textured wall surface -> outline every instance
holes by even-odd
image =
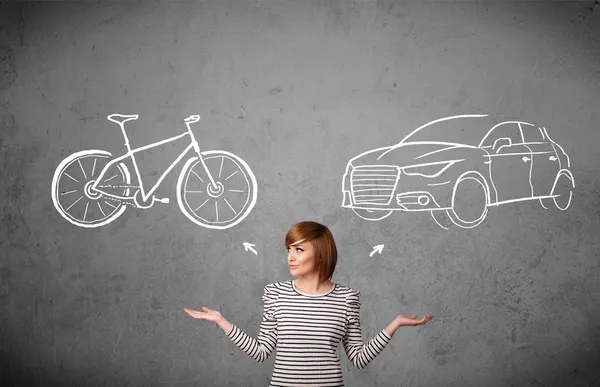
[[[600,150],[600,4],[596,2],[399,2],[373,1],[247,2],[44,2],[0,4],[0,385],[139,386],[144,385],[267,386],[275,355],[260,365],[239,350],[215,324],[190,318],[181,308],[212,307],[250,334],[257,334],[262,310],[261,294],[264,284],[292,278],[286,266],[285,232],[297,221],[320,221],[332,229],[340,255],[333,281],[361,290],[363,335],[366,341],[398,315],[433,313],[434,320],[424,327],[399,329],[386,349],[364,370],[354,369],[340,348],[345,384],[356,386],[600,386]],[[341,182],[348,160],[362,152],[396,143],[418,126],[440,117],[481,113],[543,125],[569,155],[576,184],[571,205],[565,212],[532,200],[491,207],[484,222],[475,228],[439,228],[428,212],[397,212],[378,222],[365,221],[341,205]],[[259,182],[256,205],[241,223],[221,231],[192,223],[177,206],[176,183],[182,164],[166,177],[155,195],[171,200],[143,210],[129,206],[119,218],[99,228],[80,228],[60,216],[51,199],[52,176],[63,159],[80,150],[101,149],[118,156],[126,152],[120,128],[105,117],[112,113],[139,114],[138,121],[126,123],[132,146],[142,146],[183,132],[183,118],[198,113],[203,119],[192,127],[202,150],[225,150],[245,159]],[[150,182],[179,154],[174,148],[166,146],[141,158]],[[243,242],[255,243],[258,255],[244,250]],[[382,254],[369,255],[377,244],[386,244]]]

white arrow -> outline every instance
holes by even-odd
[[[370,257],[371,257],[376,253],[374,252],[379,252],[380,256],[384,247],[384,244],[380,244],[373,247],[373,251],[370,253]]]
[[[243,242],[243,243],[245,250],[246,251],[250,250],[251,251],[256,255],[257,255],[257,251],[253,248],[255,245],[247,242]]]

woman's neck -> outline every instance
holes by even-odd
[[[294,280],[294,284],[297,289],[303,292],[310,294],[320,294],[328,292],[333,287],[333,282],[327,280],[319,284],[319,280],[317,276],[302,276]]]

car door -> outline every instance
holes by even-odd
[[[496,194],[496,201],[490,204],[498,204],[506,202],[530,199],[534,195],[530,181],[532,152],[524,143],[518,122],[505,122],[494,127],[488,133],[481,142],[480,147],[486,150],[489,153],[487,162],[490,166],[491,183]]]
[[[559,160],[555,149],[549,140],[544,134],[542,129],[532,124],[524,123],[520,123],[521,130],[527,147],[531,150],[532,156],[531,181],[534,197],[539,197],[550,196],[554,182],[560,168]]]

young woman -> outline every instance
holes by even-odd
[[[342,373],[337,350],[340,340],[348,357],[358,369],[362,369],[380,353],[399,327],[422,325],[433,319],[430,313],[418,321],[415,316],[407,317],[399,315],[365,345],[363,341],[360,322],[360,292],[349,287],[331,282],[337,261],[337,249],[332,235],[327,227],[315,222],[299,222],[289,230],[284,241],[288,251],[288,264],[291,274],[298,279],[266,284],[262,298],[264,305],[262,320],[257,338],[253,338],[225,319],[220,312],[203,306],[203,312],[183,308],[191,317],[215,322],[239,348],[259,362],[264,361],[277,348],[270,386],[286,387],[297,386],[343,386]]]

